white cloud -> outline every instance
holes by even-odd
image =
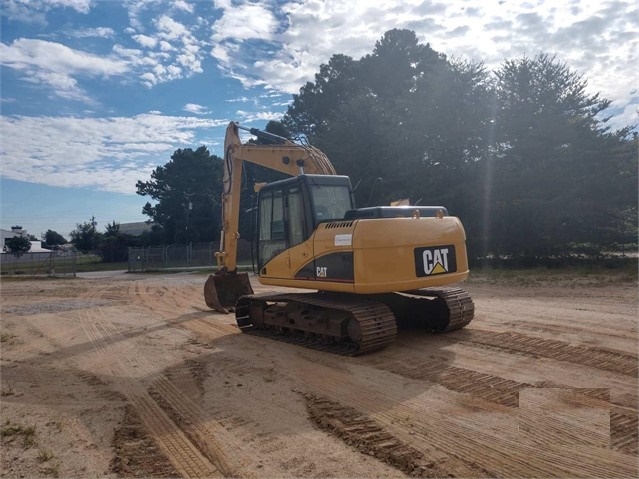
[[[92,118],[58,117],[0,117],[0,126],[3,133],[3,148],[0,152],[3,178],[67,187],[89,187],[101,190],[122,193],[134,193],[136,180],[147,178],[154,167],[165,163],[176,148],[192,147],[196,141],[196,133],[227,125],[228,121],[185,117],[164,116],[156,112],[129,117]]]
[[[146,48],[153,48],[157,45],[158,41],[154,38],[150,36],[142,34],[138,34],[140,35],[133,35],[132,38],[143,47]]]
[[[265,111],[251,111],[237,110],[235,116],[235,118],[241,122],[239,123],[246,123],[261,122],[275,120],[280,120],[282,116],[281,112]]]
[[[6,17],[11,20],[32,23],[46,24],[46,14],[53,9],[62,8],[70,8],[79,13],[85,14],[89,13],[91,5],[91,0],[41,0],[37,1],[27,0],[4,0],[0,11],[1,15]]]
[[[130,25],[135,31],[144,32],[146,22],[141,18],[149,7],[159,4],[164,0],[127,0],[125,4],[127,8]]]
[[[177,0],[173,2],[173,7],[178,10],[182,10],[191,13],[193,13],[193,5],[190,4],[183,0]]]
[[[36,67],[44,70],[107,76],[122,74],[126,72],[128,68],[125,62],[114,58],[105,58],[78,50],[74,50],[62,44],[40,40],[21,38],[16,40],[10,45],[0,44],[0,52],[2,52],[2,63],[7,66],[18,69],[25,69],[31,67]]]
[[[98,27],[92,28],[77,29],[70,31],[64,32],[67,36],[75,38],[87,38],[92,37],[107,38],[111,38],[115,35],[115,31],[109,27]]]
[[[183,110],[184,110],[191,113],[201,115],[210,114],[212,110],[209,110],[205,107],[201,105],[192,103],[188,103],[184,106]]]
[[[164,52],[168,52],[176,50],[175,49],[170,43],[164,40],[160,40],[162,41],[159,41],[160,50]]]
[[[159,81],[157,77],[152,73],[151,72],[147,72],[143,74],[142,74],[140,78],[145,86],[147,86],[147,88],[151,88],[156,85]]]
[[[128,58],[141,67],[141,57],[145,57],[146,67],[140,68],[140,79],[145,86],[151,88],[157,84],[191,76],[194,74],[203,73],[202,60],[205,54],[202,49],[206,42],[197,38],[198,23],[199,16],[188,26],[176,20],[166,13],[161,13],[150,21],[142,21],[143,16],[152,18],[158,7],[164,6],[161,2],[145,0],[139,0],[128,4],[131,27],[127,29],[127,33],[132,33],[131,38],[141,46],[142,50],[135,54],[137,61],[130,54]],[[173,9],[181,12],[192,13],[193,9],[191,4],[182,1],[178,1],[172,4]],[[123,46],[117,45],[118,52],[126,50]]]
[[[73,9],[80,13],[86,14],[89,13],[91,6],[91,0],[41,0],[41,3],[47,6],[54,7],[65,7]],[[36,2],[30,2],[29,0],[25,0],[24,3],[31,5],[33,3],[38,3]]]
[[[0,63],[5,66],[21,72],[27,81],[44,84],[52,88],[57,95],[65,98],[86,101],[90,100],[85,92],[78,86],[74,76],[106,77],[123,74],[128,71],[129,67],[126,62],[115,58],[102,57],[78,50],[74,50],[62,44],[40,40],[20,38],[7,45],[0,42]]]
[[[30,8],[24,2],[17,0],[7,0],[2,6],[0,10],[0,14],[12,21],[18,21],[28,23],[46,24],[46,15],[44,11]]]
[[[30,77],[25,78],[25,81],[37,84],[45,84],[54,89],[57,95],[63,98],[70,100],[78,101],[90,104],[94,104],[94,100],[80,88],[79,88],[75,79],[68,75],[49,71],[33,71]]]
[[[244,96],[242,97],[230,99],[225,100],[225,101],[230,103],[237,102],[241,102],[243,103],[251,101],[248,97]]]
[[[235,42],[256,38],[268,40],[275,34],[278,23],[274,15],[268,8],[267,4],[256,4],[244,2],[225,9],[221,18],[214,23],[212,41],[219,42],[231,39]]]
[[[168,40],[174,40],[189,35],[188,31],[184,25],[174,20],[168,16],[164,15],[155,21],[156,26],[160,33],[161,38]]]

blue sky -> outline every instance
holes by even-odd
[[[356,59],[371,52],[376,41],[390,28],[413,29],[420,41],[451,57],[482,61],[491,69],[505,60],[543,52],[553,54],[588,80],[589,92],[612,100],[613,128],[638,123],[639,93],[637,66],[639,9],[635,0],[508,1],[504,0],[280,0],[258,1],[234,0],[123,0],[0,0],[1,10],[0,226],[3,230],[19,224],[36,236],[51,228],[67,237],[74,226],[95,216],[100,230],[113,220],[122,223],[147,220],[140,210],[148,199],[135,194],[136,180],[147,180],[154,167],[165,164],[176,149],[205,146],[220,157],[225,126],[232,120],[261,129],[270,119],[280,119],[294,95],[334,53],[344,53]]]

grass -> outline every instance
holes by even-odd
[[[37,458],[38,462],[46,462],[51,460],[54,456],[50,451],[40,449],[38,453]]]
[[[56,421],[51,421],[46,424],[48,426],[50,426],[54,428],[57,432],[61,432],[63,428],[62,422],[59,420],[54,420]]]
[[[13,344],[15,338],[17,338],[17,335],[5,331],[1,331],[3,332],[0,332],[0,343]]]
[[[68,256],[56,258],[54,266],[54,274],[61,275],[72,275],[73,271],[80,272],[105,271],[124,270],[128,269],[128,262],[105,263],[101,261],[99,257],[95,255],[87,255],[77,254],[75,261],[75,269],[72,256]],[[41,275],[48,275],[48,266],[45,260],[39,260],[18,262],[14,262],[11,258],[6,258],[1,266],[3,277],[12,276],[30,276],[34,274]]]
[[[0,396],[4,397],[6,396],[10,396],[14,394],[14,386],[12,382],[11,381],[7,381],[5,385],[1,388],[0,392]]]
[[[60,473],[59,470],[60,465],[56,461],[56,463],[51,464],[41,470],[42,473],[47,477],[51,477],[58,478]]]
[[[79,272],[105,271],[126,270],[128,269],[128,262],[104,263],[98,260],[86,261],[80,261],[80,258],[76,265],[76,271]]]
[[[629,260],[615,264],[613,268],[605,263],[591,263],[553,268],[544,267],[524,268],[506,268],[478,267],[470,269],[469,284],[503,284],[524,286],[547,285],[576,285],[601,286],[620,283],[630,283],[638,281],[637,260]]]
[[[22,443],[24,448],[28,449],[36,444],[36,430],[35,426],[25,426],[17,424],[12,424],[8,419],[0,430],[0,437],[5,438],[10,438],[12,439],[17,436],[22,436]]]

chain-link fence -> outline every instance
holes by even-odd
[[[26,253],[19,257],[9,253],[4,253],[0,254],[0,275],[5,276],[76,276],[77,268],[77,253],[72,251],[54,251],[48,252]]]
[[[219,250],[219,242],[212,242],[189,245],[175,245],[140,247],[142,248],[132,247],[128,249],[128,272],[135,272],[171,270],[209,269],[213,270],[217,268],[217,261],[214,253]],[[251,268],[252,264],[250,243],[241,240],[238,244],[238,254],[237,263],[244,269]]]

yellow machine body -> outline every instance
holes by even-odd
[[[220,249],[215,255],[219,271],[209,277],[204,286],[205,301],[211,308],[224,313],[234,311],[238,327],[242,332],[270,337],[340,354],[359,355],[384,348],[393,342],[399,325],[416,325],[439,334],[465,327],[473,319],[474,305],[468,293],[452,285],[466,280],[469,274],[464,229],[459,219],[450,215],[444,206],[380,206],[357,208],[350,178],[338,175],[326,155],[316,148],[230,122],[225,139],[225,163],[223,183]],[[242,168],[245,161],[287,174],[289,178],[260,185],[253,212],[254,230],[251,238],[259,281],[265,285],[310,290],[306,292],[264,292],[254,295],[248,275],[237,269]],[[238,129],[246,129],[260,138],[276,143],[272,145],[241,144]]]
[[[259,272],[259,281],[266,285],[366,294],[407,291],[416,289],[446,285],[464,281],[469,276],[463,225],[456,217],[445,216],[441,217],[414,217],[363,219],[321,223],[308,240],[278,254],[265,264]]]

